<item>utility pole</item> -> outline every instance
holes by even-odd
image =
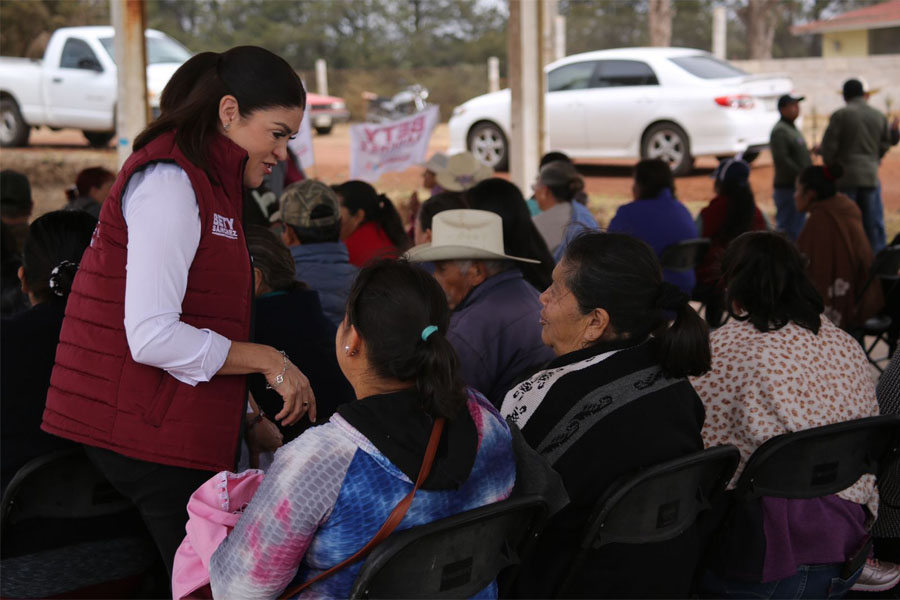
[[[115,30],[114,43],[117,72],[117,101],[115,109],[118,162],[119,168],[131,153],[134,139],[146,126],[149,120],[149,111],[147,99],[145,38],[145,9],[143,0],[111,0],[111,18]]]

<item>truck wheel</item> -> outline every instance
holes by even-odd
[[[329,126],[316,126],[315,128],[316,132],[320,135],[329,135],[332,130],[332,125],[327,125]]]
[[[107,132],[83,131],[83,134],[92,148],[106,148],[115,135],[115,132]]]
[[[468,135],[467,144],[469,151],[482,163],[498,171],[504,171],[508,169],[508,145],[506,137],[499,126],[491,122],[483,122],[476,125]]]
[[[690,146],[688,137],[684,130],[673,123],[658,123],[647,130],[642,139],[641,155],[643,159],[660,159],[669,164],[674,175],[679,176],[689,173],[692,169],[694,160],[690,153]]]
[[[0,146],[5,147],[17,147],[26,145],[30,134],[30,126],[26,123],[22,117],[16,102],[10,98],[0,100]]]

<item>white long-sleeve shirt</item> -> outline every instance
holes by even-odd
[[[201,223],[198,204],[188,176],[180,167],[167,163],[157,163],[133,175],[123,194],[123,213],[128,229],[124,326],[130,351],[135,362],[163,369],[181,382],[193,385],[210,380],[222,367],[230,349],[231,341],[213,330],[196,328],[181,321],[181,309],[187,285],[189,270],[198,248],[201,236]]]

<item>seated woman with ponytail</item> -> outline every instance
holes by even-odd
[[[404,229],[400,216],[390,199],[383,194],[379,194],[371,185],[365,182],[354,180],[333,187],[339,198],[341,209],[341,227],[340,238],[347,247],[351,264],[362,267],[372,260],[397,257],[410,247],[410,240]]]
[[[593,232],[573,239],[553,273],[553,283],[541,296],[542,339],[558,356],[544,369],[507,392],[500,412],[520,427],[527,443],[543,455],[561,476],[572,503],[550,520],[529,560],[522,567],[515,589],[519,597],[540,598],[553,597],[577,551],[585,523],[598,497],[619,477],[702,449],[703,406],[686,376],[704,373],[709,367],[710,355],[707,327],[676,286],[663,281],[661,267],[652,249],[642,241],[624,234]],[[693,528],[672,541],[653,545],[611,545],[592,553],[570,591],[576,597],[687,597],[700,550],[697,533]]]
[[[430,436],[437,430],[440,441],[431,467],[397,530],[409,528],[505,499],[512,491],[516,475],[510,429],[494,408],[479,393],[465,389],[459,376],[456,355],[446,336],[450,312],[443,291],[429,274],[404,262],[379,261],[361,270],[350,293],[345,319],[338,329],[335,342],[340,367],[354,389],[358,400],[341,406],[327,424],[312,428],[279,450],[260,487],[230,535],[219,545],[210,562],[211,589],[215,598],[271,598],[296,585],[309,582],[356,553],[372,539],[401,500],[415,488]],[[304,593],[317,597],[347,597],[363,561],[357,561],[311,583]],[[492,584],[478,597],[497,597],[496,584]]]
[[[2,489],[12,479],[18,469],[31,459],[74,444],[66,440],[40,431],[40,424],[69,293],[84,250],[88,247],[97,220],[86,212],[55,211],[38,218],[29,226],[23,249],[23,264],[18,273],[22,288],[31,301],[32,308],[2,320],[2,336],[0,346],[0,398],[2,409],[0,413],[0,457],[2,461]]]
[[[740,451],[741,461],[729,487],[733,487],[751,454],[767,440],[777,435],[879,414],[874,385],[862,346],[823,315],[823,300],[805,273],[803,257],[785,236],[766,232],[748,232],[731,242],[721,262],[730,320],[711,335],[712,364],[709,373],[691,380],[707,411],[702,440],[707,447],[733,443]],[[840,598],[859,574],[842,575],[845,563],[860,549],[866,536],[866,504],[875,501],[874,476],[866,475],[851,487],[835,495],[813,499],[763,498],[741,505],[718,530],[720,540],[708,554],[713,559],[701,581],[704,598]],[[887,567],[875,562],[866,569],[873,572]]]
[[[839,165],[807,167],[798,177],[794,198],[797,212],[810,214],[797,240],[797,248],[809,259],[808,272],[813,283],[825,302],[825,315],[840,328],[850,331],[861,325],[881,308],[883,301],[881,286],[877,280],[859,297],[868,279],[873,259],[873,253],[864,229],[862,214],[858,205],[848,197],[838,192],[834,182],[844,173]]]

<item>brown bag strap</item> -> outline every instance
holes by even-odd
[[[314,583],[326,578],[363,557],[390,535],[402,521],[412,502],[416,492],[430,473],[445,422],[444,418],[436,418],[434,422],[421,467],[413,488],[395,507],[374,537],[354,554],[336,565],[305,582],[285,591],[279,598],[286,599],[295,596]]]

